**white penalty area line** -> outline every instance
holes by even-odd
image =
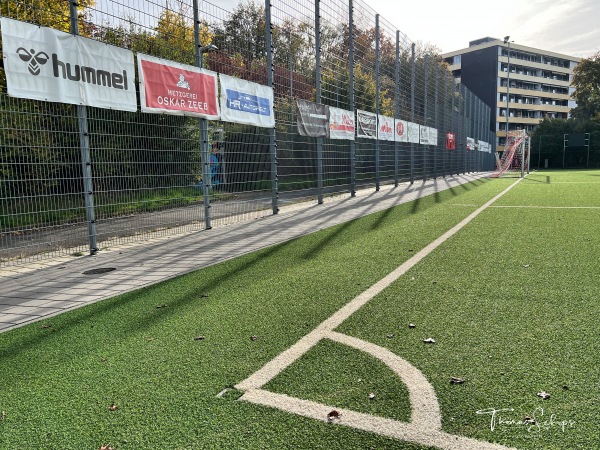
[[[348,303],[289,348],[264,365],[263,367],[235,386],[239,390],[246,391],[254,389],[259,389],[271,380],[304,354],[370,300],[380,293],[451,237],[462,229],[480,214],[519,183],[522,179],[520,178],[503,191],[484,204],[448,231],[429,244],[382,279],[377,282]]]

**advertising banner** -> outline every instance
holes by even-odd
[[[377,139],[377,114],[361,110],[357,110],[357,137],[372,139]]]
[[[8,95],[16,97],[129,111],[137,111],[137,105],[134,81],[135,73],[134,59],[131,51],[55,30],[1,17],[2,35],[2,48]]]
[[[210,119],[219,119],[220,115],[217,94],[217,73],[191,66],[138,53],[137,57],[140,88],[140,96],[141,110],[144,112],[194,116]]]
[[[473,138],[467,137],[466,140],[466,149],[469,150],[475,150],[475,139]]]
[[[251,125],[266,128],[273,128],[275,125],[275,120],[273,108],[273,89],[270,87],[247,81],[238,78],[225,75],[219,73],[219,78],[221,86],[221,96],[220,100],[221,114],[221,120],[226,121]]]
[[[397,119],[395,119],[395,141],[400,142],[408,142],[407,122],[403,120]]]
[[[430,127],[429,130],[429,144],[432,145],[437,146],[438,144],[438,130]]]
[[[408,138],[408,142],[413,143],[419,143],[420,139],[420,134],[419,125],[415,123],[409,122],[407,122]]]
[[[394,141],[394,134],[395,136],[394,127],[394,118],[382,115],[378,115],[378,139],[385,141]]]
[[[329,137],[329,107],[326,105],[319,104],[300,99],[297,99],[297,106],[298,110],[297,121],[298,133],[303,136],[316,137]]]
[[[451,132],[447,132],[446,135],[446,149],[449,150],[455,150],[456,148],[456,137],[455,133]]]
[[[329,106],[329,138],[334,139],[355,140],[355,133],[356,129],[354,116],[353,112]]]
[[[423,126],[421,124],[420,129],[420,144],[425,144],[425,145],[429,144],[429,127]]]

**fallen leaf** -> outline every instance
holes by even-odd
[[[52,327],[52,324],[44,324],[39,328],[44,329],[48,329]]]
[[[156,309],[159,309],[164,308],[168,305],[164,304],[159,304],[161,305],[156,305]]]
[[[115,411],[119,409],[118,405],[117,405],[114,403],[113,402],[109,408],[109,411]]]
[[[147,338],[146,340],[147,342],[151,342],[156,338],[151,337],[149,338]]]
[[[200,293],[200,298],[206,298],[210,296],[208,294],[202,293],[201,295]]]
[[[250,338],[251,341],[255,341],[259,338],[255,335],[252,335]]]
[[[101,450],[115,450],[109,445],[103,445],[98,449]]]
[[[562,386],[563,390],[568,390],[569,388],[569,386],[568,385],[564,385]]]
[[[200,341],[205,339],[205,336],[197,336],[193,338],[195,339],[194,340],[196,341]]]
[[[423,340],[424,343],[432,344],[436,343],[435,339],[432,338],[428,338]]]
[[[389,334],[385,337],[389,338],[393,338],[396,336],[393,334]]]
[[[528,416],[523,419],[523,421],[527,424],[534,424],[536,423],[535,419]]]
[[[341,415],[337,410],[333,410],[328,413],[327,418],[330,422],[338,419],[342,416]]]
[[[1,411],[0,414],[0,420],[4,420],[6,417],[6,413],[5,411]]]
[[[536,394],[538,395],[536,396],[540,397],[545,400],[550,398],[550,394],[544,391],[542,391]]]
[[[531,266],[528,264],[523,265],[524,268],[528,268]]]
[[[412,323],[410,323],[409,322],[408,327],[412,329],[417,327],[416,326],[416,325]]]
[[[368,397],[371,401],[372,400],[375,398],[375,394],[373,393],[369,393]]]
[[[450,379],[450,383],[453,384],[462,384],[466,381],[464,379],[456,377],[451,377]]]

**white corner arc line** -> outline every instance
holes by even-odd
[[[433,241],[387,275],[349,302],[290,347],[268,362],[264,366],[234,387],[245,392],[239,399],[322,420],[326,417],[331,408],[321,404],[274,393],[261,389],[267,383],[298,359],[324,338],[329,338],[366,352],[378,358],[398,374],[408,387],[413,419],[418,419],[409,424],[344,409],[344,425],[404,440],[437,447],[446,450],[505,450],[509,447],[445,433],[441,429],[441,420],[438,403],[433,388],[419,370],[388,350],[380,347],[333,331],[340,324],[464,227],[482,212],[517,185],[523,179],[520,178],[445,233]],[[399,373],[387,363],[398,364],[402,367]],[[424,381],[427,388],[414,386]],[[428,410],[434,417],[424,418]],[[425,398],[418,396],[419,389],[424,389],[420,392]],[[433,397],[434,405],[429,401]],[[416,371],[419,375],[414,377]]]

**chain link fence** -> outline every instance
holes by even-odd
[[[0,7],[1,16],[80,35],[115,46],[185,64],[194,65],[274,88],[275,129],[208,120],[191,117],[120,111],[8,97],[4,72],[0,67],[0,265],[7,265],[60,255],[94,253],[107,247],[154,237],[194,231],[277,213],[282,205],[302,201],[323,202],[323,196],[342,193],[354,195],[356,190],[475,171],[494,170],[494,154],[466,150],[467,137],[493,143],[496,137],[488,128],[491,111],[479,98],[455,82],[434,50],[411,41],[365,2],[349,0],[273,0],[262,3],[243,2],[227,10],[209,1],[83,0],[5,0]],[[353,141],[306,137],[298,134],[296,100],[301,99],[353,111],[358,109],[414,122],[439,130],[437,146],[357,138]],[[455,133],[457,150],[446,150],[446,131]],[[212,43],[218,50],[202,53]]]

